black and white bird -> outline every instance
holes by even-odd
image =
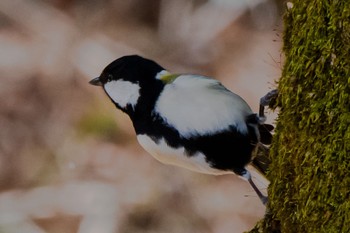
[[[102,86],[105,92],[119,110],[124,112],[130,117],[137,135],[138,142],[147,152],[162,163],[179,166],[197,172],[216,175],[234,173],[248,181],[264,204],[267,202],[267,197],[262,194],[253,182],[250,173],[245,167],[251,162],[253,153],[260,142],[270,143],[272,135],[266,130],[262,130],[264,118],[263,113],[259,115],[254,113],[248,105],[241,97],[225,88],[219,81],[204,76],[189,74],[172,74],[155,62],[136,55],[122,57],[109,64],[103,71],[100,76],[90,81],[92,85]]]

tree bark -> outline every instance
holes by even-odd
[[[284,19],[284,42],[283,51],[285,55],[285,62],[281,78],[278,83],[279,95],[277,99],[277,104],[279,111],[275,133],[269,155],[272,161],[267,178],[272,182],[268,189],[269,197],[268,212],[265,217],[251,232],[289,232],[294,233],[322,232],[327,233],[350,232],[350,0],[297,0],[287,4]]]

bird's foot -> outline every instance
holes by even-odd
[[[260,99],[259,117],[261,120],[261,122],[264,122],[266,118],[264,113],[265,107],[270,105],[270,103],[276,99],[278,94],[278,90],[276,89],[274,89],[266,94],[266,95],[261,98]]]
[[[273,90],[269,92],[261,98],[260,99],[260,105],[264,106],[268,106],[271,102],[272,100],[276,98],[278,94],[278,90],[276,89]]]

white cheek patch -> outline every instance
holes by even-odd
[[[140,87],[138,84],[123,80],[118,80],[116,81],[111,81],[105,84],[104,87],[105,90],[111,99],[121,107],[124,108],[129,104],[133,107],[135,107],[140,96]]]

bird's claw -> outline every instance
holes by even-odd
[[[267,196],[263,196],[259,199],[261,199],[261,202],[264,203],[262,204],[266,206],[268,202],[268,197]]]
[[[274,89],[266,94],[266,95],[261,98],[260,99],[259,116],[261,120],[261,122],[264,122],[265,118],[266,120],[264,113],[265,106],[269,106],[272,100],[276,99],[276,98],[278,94],[278,90],[276,89]]]
[[[278,91],[279,90],[275,89],[269,92],[264,96],[260,99],[260,105],[264,106],[268,106],[270,104],[271,100],[272,100],[277,97],[278,93]]]

